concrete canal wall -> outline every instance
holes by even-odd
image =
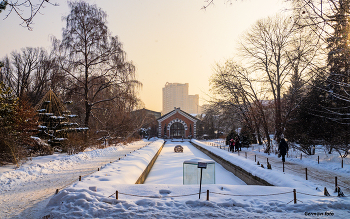
[[[257,185],[274,186],[263,179],[260,178],[251,174],[251,173],[236,165],[209,151],[193,142],[190,143],[199,150],[204,153],[216,162],[223,166],[224,168],[238,177],[248,185]]]

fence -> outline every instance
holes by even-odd
[[[350,187],[346,186],[349,184],[346,182],[342,182],[344,181],[339,180],[337,176],[335,176],[335,180],[336,181],[332,182],[323,177],[322,178],[317,175],[313,174],[311,171],[306,168],[304,168],[305,172],[305,179],[309,181],[309,177],[328,183],[333,184],[334,182],[335,186],[335,191],[340,186],[343,188],[350,190]],[[288,167],[288,165],[283,162],[282,161],[282,165],[280,166],[275,165],[274,168],[281,170],[285,173],[285,170],[293,172],[299,174],[304,174],[300,172]],[[229,151],[229,147],[228,146],[215,143],[211,142],[206,142],[207,145]],[[245,153],[244,151],[244,155],[246,159],[250,159],[254,160],[254,162],[258,162],[258,165],[260,165],[263,167],[262,163],[258,160],[257,159],[257,155],[255,154],[253,159],[251,158],[254,156],[248,156],[246,151]],[[268,169],[272,169],[271,162],[268,161],[268,158],[266,158],[266,164]],[[238,156],[241,156],[242,152],[238,151]],[[317,159],[318,165],[319,163],[319,155]],[[273,153],[276,153],[276,150],[273,149]],[[343,169],[343,159],[341,165]],[[302,159],[302,153],[299,158]],[[251,148],[254,150],[254,147]]]
[[[297,194],[296,189],[293,189],[293,191],[287,192],[276,193],[268,194],[262,194],[258,195],[254,194],[255,195],[249,194],[244,194],[246,195],[240,194],[231,194],[216,192],[211,192],[208,190],[205,192],[179,195],[169,196],[168,195],[164,196],[155,196],[139,195],[124,193],[119,192],[118,190],[109,196],[107,197],[109,198],[115,195],[115,199],[119,200],[119,194],[127,196],[130,196],[144,198],[155,198],[159,199],[168,198],[173,198],[191,196],[202,194],[206,194],[206,200],[209,201],[210,197],[210,193],[212,194],[225,196],[238,197],[255,197],[274,196],[283,195],[292,193],[293,195],[293,199],[289,202],[285,204],[288,204],[294,201],[294,204],[297,204],[297,201],[303,202],[297,199]],[[337,196],[323,195],[316,195],[305,193],[299,192],[298,194],[307,196],[320,197],[335,197]]]
[[[68,186],[77,181],[75,178],[74,180],[73,180],[57,189],[56,188],[55,194],[58,194],[59,191]],[[92,171],[84,175],[79,175],[78,177],[78,181],[81,181],[83,177],[90,175],[91,175],[91,174],[96,172],[96,170],[95,170],[93,171]],[[109,162],[112,163],[118,161],[122,159],[122,157],[126,157],[128,153],[123,156],[120,156],[117,160],[111,161]],[[153,141],[137,149],[138,150],[139,150],[145,147],[154,142],[155,141]],[[97,168],[97,171],[99,171],[104,168],[102,166],[99,168]],[[135,149],[134,151],[130,151],[130,153],[137,151]]]

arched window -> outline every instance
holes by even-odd
[[[170,137],[173,138],[180,138],[184,137],[185,139],[185,132],[184,125],[178,122],[176,122],[172,124],[170,128]]]

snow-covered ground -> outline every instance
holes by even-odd
[[[315,155],[307,155],[297,150],[290,148],[285,164],[285,172],[306,179],[306,173],[305,168],[307,168],[308,180],[319,184],[325,187],[334,189],[335,185],[335,177],[337,177],[337,184],[350,195],[350,155],[342,159],[338,153],[334,151],[330,154],[320,145],[316,147]],[[237,156],[244,157],[247,152],[247,160],[255,160],[255,158],[266,167],[267,159],[274,169],[280,170],[278,171],[283,173],[283,166],[280,158],[274,153],[269,154],[263,153],[264,149],[264,146],[258,145],[253,145],[248,148],[242,148],[242,152],[238,153],[236,152],[229,156]],[[221,140],[210,140],[208,141],[201,141],[202,144],[216,148],[220,148],[227,151],[227,147],[224,148],[224,142]],[[343,159],[343,167],[340,165]]]
[[[88,175],[96,171],[107,163],[113,162],[132,153],[136,150],[149,144],[153,141],[138,141],[127,145],[119,144],[103,149],[92,150],[74,155],[57,154],[45,156],[36,157],[26,162],[19,169],[14,169],[13,165],[0,167],[0,218],[10,218],[14,217],[21,218],[38,218],[35,214],[40,214],[42,209],[46,206],[50,197],[54,195],[57,189],[61,189],[78,180],[79,176],[83,176]]]
[[[207,159],[211,159],[207,156],[193,146],[188,142],[181,143],[184,149],[183,153],[174,153],[174,146],[181,144],[178,142],[169,142],[165,144],[165,145],[161,153],[146,180],[144,184],[172,184],[183,185],[183,162],[189,160],[198,158]],[[215,180],[216,184],[241,185],[245,185],[245,183],[237,177],[230,172],[225,169],[219,164],[215,163]]]
[[[195,150],[187,143],[175,143],[184,145],[184,154],[171,152],[173,146],[171,142],[166,143],[163,150],[158,159],[145,184],[134,184],[140,174],[157,150],[162,144],[164,140],[158,140],[120,159],[113,159],[116,161],[103,166],[101,170],[83,178],[81,182],[76,181],[70,186],[62,190],[56,195],[51,196],[45,209],[28,218],[39,218],[38,216],[47,216],[47,218],[282,218],[349,218],[350,212],[350,201],[348,197],[337,197],[332,188],[327,188],[332,197],[324,197],[323,192],[323,183],[315,180],[307,180],[292,171],[283,173],[278,167],[271,170],[259,167],[252,159],[246,159],[244,155],[233,154],[212,146],[208,146],[207,142],[195,141],[199,145],[229,161],[249,171],[254,174],[277,186],[262,186],[238,185],[230,179],[219,179],[217,174],[217,184],[207,185],[202,185],[202,191],[201,198],[198,197],[199,185],[181,185],[179,176],[184,157],[189,158],[206,156]],[[2,181],[3,173],[0,177],[1,187],[5,186],[9,190],[20,187],[21,183],[17,183],[16,178],[19,174],[6,174],[7,179]],[[23,185],[27,186],[39,181],[40,175],[36,176],[36,172],[24,171],[34,177],[31,184],[24,180]],[[7,190],[1,189],[0,208],[3,213],[3,204],[8,205],[2,195],[7,193]],[[292,189],[296,189],[297,204],[293,203],[294,197]],[[53,171],[44,176],[51,176],[60,176]],[[171,164],[182,163],[173,169],[167,163]],[[0,218],[8,218],[8,214],[1,213]],[[24,201],[16,197],[11,196],[19,202]],[[346,169],[339,171],[344,174],[348,173]],[[206,200],[207,196],[207,190],[209,190],[209,201]],[[50,164],[45,162],[39,165],[45,166]],[[229,177],[223,173],[222,178]],[[116,199],[116,191],[118,191],[118,199]],[[344,168],[348,169],[348,163]]]

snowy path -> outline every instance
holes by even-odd
[[[208,159],[211,160],[209,157],[197,149],[188,142],[172,142],[168,141],[164,146],[161,153],[147,178],[144,184],[172,184],[183,185],[183,161],[198,158]],[[244,182],[234,175],[223,168],[220,164],[216,163],[215,166],[216,184],[241,185],[246,185]],[[175,153],[173,148],[177,145],[180,145],[184,147],[183,153]]]
[[[323,182],[325,186],[329,189],[334,190],[335,186],[335,175],[338,179],[338,186],[344,191],[348,194],[350,194],[350,177],[348,173],[336,173],[323,168],[318,168],[314,165],[310,166],[311,165],[306,165],[293,162],[287,158],[284,167],[284,171],[289,173],[295,175],[302,177],[306,179],[306,172],[305,168],[307,168],[307,174],[308,180],[315,182]],[[243,153],[240,153],[241,156],[245,156],[243,151],[246,151],[249,159],[255,160],[255,154],[258,160],[266,166],[267,160],[271,163],[272,167],[277,169],[283,172],[283,165],[281,159],[274,156],[270,156],[266,154],[257,153],[253,151],[247,151],[243,149],[242,150]]]
[[[12,171],[0,175],[0,207],[0,218],[37,218],[36,216],[46,205],[57,189],[61,189],[78,180],[78,177],[90,174],[97,171],[98,168],[106,164],[116,160],[148,144],[150,142],[144,141],[134,143],[123,146],[114,147],[114,150],[105,150],[100,152],[101,154],[94,153],[94,151],[82,153],[83,154],[93,154],[96,156],[75,156],[80,158],[78,159],[69,159],[73,157],[66,156],[66,159],[49,161],[48,156],[44,157],[39,161],[35,162],[34,158],[31,164],[26,164],[23,171]],[[47,174],[33,174],[29,171],[38,171],[38,169]],[[17,178],[17,182],[11,179],[15,174]],[[30,177],[25,177],[28,172]],[[47,160],[47,161],[43,163],[42,159]],[[9,181],[6,181],[6,177],[8,177]]]
[[[296,158],[286,158],[284,169],[285,172],[291,174],[298,176],[306,180],[306,172],[305,168],[307,168],[308,180],[315,183],[320,184],[325,187],[330,191],[333,191],[335,188],[335,177],[337,177],[337,184],[346,194],[350,194],[350,179],[349,168],[341,168],[339,163],[339,167],[334,167],[334,163],[320,162],[320,164],[317,163],[317,156],[310,158],[303,157],[304,161],[300,161],[300,157]],[[242,151],[233,153],[239,156],[245,157],[245,153],[247,153],[247,159],[251,160],[255,162],[255,156],[257,161],[267,167],[267,161],[271,164],[272,168],[283,172],[283,165],[281,159],[276,156],[277,155],[271,154],[269,155],[262,152],[262,149],[258,150],[259,146],[256,146],[254,151],[253,147],[247,148],[242,148]],[[213,147],[221,144],[215,143]],[[227,150],[227,146],[226,148],[222,147],[222,150]],[[210,143],[204,142],[208,145],[212,145]]]

